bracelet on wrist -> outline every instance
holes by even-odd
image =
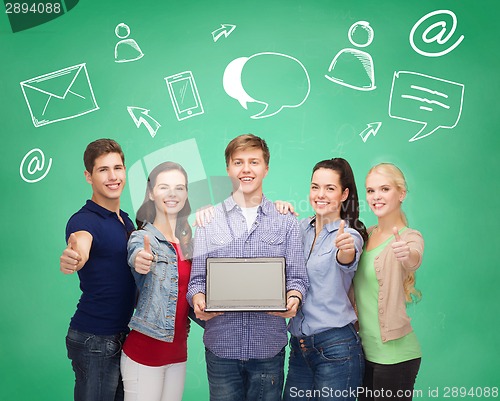
[[[302,304],[302,299],[297,295],[289,295],[287,299],[293,298],[297,298],[299,300],[299,304],[298,307],[300,308]]]

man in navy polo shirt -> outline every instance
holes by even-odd
[[[74,394],[75,401],[110,401],[123,400],[123,388],[120,373],[120,360],[122,344],[128,331],[128,324],[133,312],[136,288],[134,280],[127,262],[127,244],[129,233],[134,230],[134,225],[126,213],[120,210],[120,197],[126,182],[126,176],[123,153],[119,144],[110,139],[99,139],[89,144],[84,152],[85,176],[86,180],[92,187],[92,198],[76,213],[68,221],[66,229],[67,246],[60,259],[60,270],[65,274],[78,273],[82,293],[75,313],[71,320],[66,340],[67,352],[76,376]]]

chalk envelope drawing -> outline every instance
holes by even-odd
[[[291,56],[279,53],[270,52],[256,53],[249,57],[242,57],[235,59],[228,64],[223,74],[223,88],[229,96],[237,100],[244,109],[248,110],[248,103],[257,103],[266,106],[260,112],[251,116],[252,119],[259,119],[274,116],[286,108],[295,108],[301,106],[308,98],[310,91],[310,78],[305,66],[297,59]],[[250,80],[251,84],[244,84],[249,89],[245,89],[242,77],[250,69],[254,80]],[[269,75],[270,79],[264,79],[263,74]],[[248,91],[252,92],[251,96]]]
[[[362,91],[370,91],[376,89],[373,60],[370,54],[357,48],[345,48],[337,53],[334,57],[328,69],[328,73],[324,76],[332,82],[354,89]],[[351,26],[348,33],[348,37],[351,43],[358,47],[366,47],[373,41],[374,33],[368,22],[364,21],[358,21]],[[354,32],[360,29],[367,33],[367,40],[362,43],[356,42],[353,38]]]
[[[203,107],[195,81],[194,77],[191,71],[186,71],[181,73],[169,76],[165,78],[172,104],[178,120],[181,121],[204,113]]]
[[[138,44],[134,39],[128,38],[130,34],[130,28],[125,23],[121,23],[116,26],[115,31],[116,36],[121,39],[115,46],[115,53],[114,51],[115,62],[120,63],[130,62],[135,61],[141,59],[144,55]],[[125,30],[125,34],[120,33],[121,29]]]
[[[34,126],[37,127],[73,118],[95,111],[99,109],[93,91],[85,63],[83,63],[33,78],[20,83]]]
[[[440,128],[450,129],[455,127],[460,119],[463,105],[464,85],[454,82],[419,73],[406,71],[400,71],[394,73],[389,102],[389,117],[423,124],[421,130],[408,141],[412,142],[427,137]]]

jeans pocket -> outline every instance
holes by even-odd
[[[336,342],[329,345],[326,345],[318,349],[319,352],[322,358],[329,361],[346,361],[351,358],[351,354],[352,342]]]
[[[106,357],[114,357],[121,353],[122,349],[122,344],[120,340],[114,339],[106,339],[105,342],[105,353]]]

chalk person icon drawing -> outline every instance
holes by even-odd
[[[115,62],[120,63],[129,62],[137,60],[143,57],[144,55],[136,41],[134,39],[128,38],[130,34],[130,28],[124,23],[119,23],[115,29],[115,33],[117,37],[121,39],[115,46]]]
[[[373,59],[370,54],[357,48],[345,48],[337,53],[333,59],[328,69],[328,73],[324,77],[333,82],[356,90],[365,91],[375,90],[375,82]],[[373,42],[374,32],[368,22],[364,21],[358,21],[351,26],[348,32],[349,41],[355,46],[361,48],[368,46]],[[363,40],[360,40],[363,35]]]

